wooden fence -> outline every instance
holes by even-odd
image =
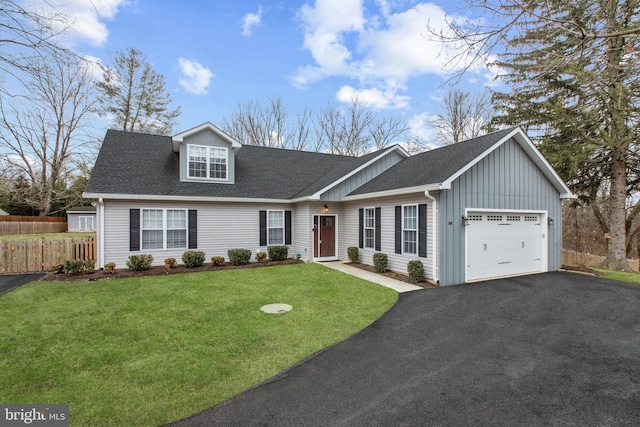
[[[575,252],[571,250],[563,249],[562,254],[562,265],[571,265],[585,267],[599,266],[604,261],[605,257],[586,253]],[[640,261],[636,259],[628,259],[629,266],[636,272],[640,271]]]
[[[50,233],[66,232],[68,228],[66,218],[57,217],[24,216],[10,215],[2,215],[0,218],[0,235],[21,234]]]
[[[53,263],[63,263],[68,260],[74,260],[79,259],[83,260],[96,259],[96,241],[95,237],[83,238],[47,239],[40,239],[17,241],[0,241],[0,274],[49,271]]]

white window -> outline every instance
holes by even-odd
[[[92,231],[95,229],[94,222],[94,217],[92,216],[80,216],[78,217],[79,229],[81,231]]]
[[[375,248],[375,208],[364,208],[364,248]]]
[[[227,148],[192,145],[188,145],[188,178],[202,178],[218,180],[227,180],[227,160],[228,152]]]
[[[284,240],[285,230],[284,211],[267,211],[267,246],[276,245],[284,245]]]
[[[408,254],[417,254],[418,217],[418,205],[408,205],[403,207],[402,229],[403,241],[403,253]]]
[[[143,250],[148,249],[165,249],[172,248],[187,249],[187,211],[182,209],[142,209],[141,213],[142,217],[141,237],[142,241],[141,247]]]

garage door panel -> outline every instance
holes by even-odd
[[[477,280],[485,278],[515,275],[542,271],[542,232],[541,213],[521,213],[507,214],[492,212],[474,212],[469,215],[470,221],[466,228],[467,236],[467,280]]]

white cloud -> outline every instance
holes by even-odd
[[[69,28],[68,41],[73,43],[79,41],[88,43],[95,46],[101,46],[105,44],[108,38],[109,34],[105,21],[114,18],[118,11],[118,8],[127,4],[127,0],[54,0],[49,2],[45,2],[35,1],[31,3],[31,7],[40,11],[44,14],[55,14],[60,15],[64,18],[64,22],[55,21],[54,25],[61,29],[65,26]]]
[[[211,81],[215,76],[209,69],[201,65],[198,61],[179,58],[179,63],[182,76],[179,80],[179,83],[186,91],[195,95],[206,95]]]
[[[260,5],[257,13],[249,13],[244,17],[243,22],[243,29],[242,34],[247,37],[250,37],[252,32],[253,27],[258,26],[261,22],[261,18],[263,10]]]
[[[433,124],[437,116],[426,113],[423,113],[412,116],[407,122],[407,126],[409,127],[409,131],[411,135],[423,141],[430,142],[435,140],[436,130]]]
[[[405,108],[409,106],[409,97],[404,95],[409,79],[428,74],[446,76],[460,66],[453,65],[451,70],[446,68],[460,51],[459,46],[443,44],[429,36],[428,24],[432,31],[446,33],[448,29],[447,19],[457,19],[447,16],[443,9],[432,3],[418,3],[407,9],[406,2],[389,0],[366,1],[367,10],[364,9],[365,0],[316,0],[314,5],[303,5],[298,14],[304,33],[304,46],[312,55],[314,63],[299,67],[290,80],[294,87],[301,89],[328,77],[346,77],[359,81],[360,89],[344,85],[336,95],[341,101],[357,95],[379,108]]]

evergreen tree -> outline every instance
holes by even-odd
[[[124,131],[170,135],[175,124],[175,119],[179,116],[181,111],[180,107],[170,109],[172,98],[165,88],[166,83],[164,75],[154,71],[148,62],[145,54],[134,48],[130,48],[125,51],[118,51],[114,54],[112,67],[102,66],[103,80],[96,84],[103,96],[101,100],[101,114],[112,118],[112,126]]]

